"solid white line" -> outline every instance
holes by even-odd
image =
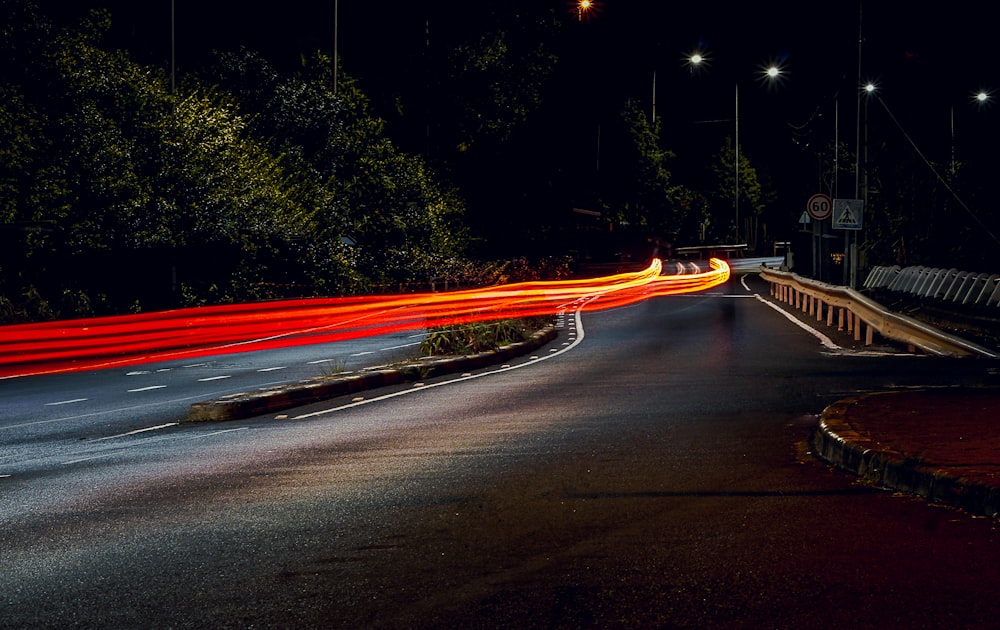
[[[142,392],[159,389],[166,388],[166,385],[156,385],[152,386],[148,386],[142,388],[126,390],[130,393]]]
[[[86,398],[78,398],[74,399],[62,401],[46,403],[45,406],[56,406],[70,404],[89,400]]]
[[[99,438],[92,440],[87,440],[90,442],[96,442],[124,437],[147,432],[176,426],[180,423],[175,422],[149,427],[115,435]]]
[[[581,343],[585,336],[582,321],[582,309],[575,310],[575,321],[577,332],[577,339],[561,349],[552,349],[550,354],[542,355],[535,359],[516,365],[505,365],[499,369],[487,371],[476,374],[471,374],[448,380],[425,384],[419,387],[409,388],[377,397],[358,400],[332,408],[326,409],[293,417],[292,420],[300,420],[319,416],[408,394],[455,383],[493,375],[529,366],[539,362],[553,358],[571,350]],[[596,300],[597,295],[590,298]]]
[[[226,379],[231,378],[231,375],[220,375],[218,376],[209,377],[198,379],[197,378],[198,382],[206,382]]]
[[[773,309],[804,330],[816,337],[824,347],[833,350],[844,350],[839,346],[828,337],[819,331],[805,324],[776,305],[763,298],[759,294],[753,295],[760,301]]]

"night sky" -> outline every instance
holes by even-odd
[[[356,76],[377,105],[411,71],[422,47],[447,45],[480,32],[500,12],[537,11],[538,4],[550,5],[563,20],[564,42],[560,90],[564,99],[580,104],[551,124],[572,126],[582,134],[619,109],[626,98],[638,99],[651,110],[655,72],[657,115],[663,119],[664,143],[683,157],[700,160],[718,149],[733,123],[735,86],[739,83],[741,142],[747,155],[767,162],[775,177],[807,177],[799,167],[803,147],[832,142],[836,117],[841,140],[855,146],[860,22],[863,40],[860,79],[877,81],[882,99],[902,127],[932,160],[946,160],[954,128],[956,149],[962,157],[987,159],[1000,122],[1000,107],[978,107],[970,98],[977,89],[1000,89],[1000,60],[994,44],[995,28],[981,2],[936,3],[933,10],[900,0],[858,2],[826,1],[807,3],[778,0],[765,3],[649,2],[606,0],[591,20],[579,23],[562,0],[515,0],[499,3],[339,0],[339,51],[346,73]],[[240,45],[259,50],[278,65],[294,65],[301,50],[333,49],[334,1],[296,0],[274,3],[176,0],[177,59],[180,73],[206,62],[212,49],[232,49]],[[87,5],[109,7],[114,15],[113,39],[144,63],[168,64],[170,52],[170,1],[88,0],[65,4],[67,16]],[[779,61],[785,70],[778,86],[759,81],[759,67]],[[692,73],[683,60],[694,49],[707,53],[711,62],[704,71]],[[872,110],[871,125],[895,126],[881,109],[878,119]],[[59,2],[40,2],[55,12]],[[799,182],[803,192],[816,186]]]

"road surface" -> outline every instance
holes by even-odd
[[[0,481],[0,627],[681,627],[983,627],[995,625],[1000,609],[1000,550],[995,523],[879,491],[819,463],[807,452],[806,439],[824,405],[856,392],[933,384],[976,384],[996,363],[907,356],[856,356],[832,350],[759,299],[738,282],[705,294],[659,298],[631,306],[566,318],[557,341],[534,358],[485,374],[455,375],[405,388],[368,393],[363,400],[334,400],[270,417],[207,425],[180,424],[147,431],[56,436],[50,457],[29,446],[36,434],[7,430],[1,463],[11,473]]]

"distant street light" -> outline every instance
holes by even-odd
[[[599,13],[602,2],[595,0],[577,0],[568,4],[573,7],[572,11],[576,13],[579,21],[583,21],[590,18],[593,14]]]
[[[734,119],[735,123],[734,144],[734,178],[735,182],[734,199],[735,234],[735,242],[739,244],[739,204],[740,182],[739,172],[740,164],[739,123],[739,85],[738,80],[735,84]],[[693,73],[702,67],[708,65],[708,57],[705,53],[696,51],[687,56],[687,63]],[[763,79],[772,82],[777,82],[781,77],[783,71],[779,65],[773,63],[763,68]]]

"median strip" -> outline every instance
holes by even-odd
[[[419,382],[427,378],[452,373],[460,373],[507,361],[512,358],[530,353],[556,338],[557,333],[554,327],[547,327],[522,342],[511,344],[495,350],[472,355],[424,359],[387,368],[372,368],[355,373],[318,378],[256,392],[248,392],[233,394],[213,400],[191,404],[185,422],[221,421],[240,419],[263,415],[380,387]]]

